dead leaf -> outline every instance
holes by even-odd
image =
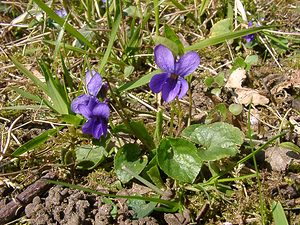
[[[283,172],[287,170],[292,161],[298,161],[299,163],[299,155],[296,153],[288,149],[280,147],[273,147],[266,149],[265,153],[266,161],[267,162],[270,164],[272,170],[274,171],[278,171]]]
[[[237,100],[239,104],[249,105],[251,103],[254,105],[265,105],[269,103],[269,99],[264,96],[260,94],[256,90],[248,88],[239,88],[235,91],[238,96]]]
[[[272,95],[274,95],[281,92],[285,89],[291,89],[300,88],[300,70],[296,70],[290,75],[275,74],[271,74],[267,76],[263,79],[263,83],[267,90],[269,90]]]
[[[226,84],[225,87],[232,88],[242,88],[241,84],[242,84],[243,79],[247,78],[246,77],[246,71],[243,69],[239,68],[237,69],[230,74],[232,75],[230,75]]]

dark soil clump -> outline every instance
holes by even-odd
[[[26,206],[25,211],[26,217],[29,218],[32,224],[43,225],[52,225],[56,224],[73,225],[89,225],[96,224],[94,225],[117,224],[134,224],[138,225],[141,224],[154,225],[159,223],[152,217],[147,217],[140,219],[132,220],[132,212],[127,208],[124,212],[124,209],[118,209],[114,215],[114,204],[104,203],[102,197],[84,193],[82,191],[63,188],[59,186],[55,186],[49,190],[47,197],[43,198],[36,196],[31,203]]]

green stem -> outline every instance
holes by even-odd
[[[158,194],[162,196],[164,195],[164,192],[154,185],[140,176],[129,169],[128,169],[125,165],[122,169],[138,180],[150,188]]]
[[[193,106],[192,92],[191,87],[192,75],[190,75],[189,77],[188,75],[187,81],[188,79],[189,90],[188,88],[189,102],[189,113],[188,122],[187,126],[190,126],[192,117],[192,104]]]
[[[253,162],[256,173],[257,183],[259,191],[259,197],[260,209],[262,225],[264,225],[266,221],[265,206],[264,202],[264,198],[262,190],[262,184],[261,186],[260,176],[258,168],[256,158],[254,153],[252,157],[253,158]],[[250,141],[249,143],[250,145],[251,150],[252,154],[255,150],[254,149],[254,144],[252,140],[252,132],[250,119],[251,115],[251,103],[249,108],[248,115],[247,129],[248,129],[247,135]]]
[[[182,116],[183,116],[181,104],[178,98],[179,97],[176,97],[176,101],[178,106],[178,114],[177,112],[178,119],[177,134],[178,135],[180,134],[182,126]]]
[[[173,136],[173,132],[174,122],[174,118],[175,114],[174,109],[175,105],[174,107],[174,103],[172,100],[171,105],[171,117],[170,122],[169,135],[172,136]]]
[[[159,20],[159,7],[158,0],[153,0],[155,15],[155,22],[156,28],[155,26],[156,31],[156,35],[159,36],[159,23],[160,25]]]

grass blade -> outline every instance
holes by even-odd
[[[65,20],[61,18],[50,8],[41,0],[33,0],[46,14],[58,24],[62,27],[64,26]],[[68,23],[66,22],[65,26],[65,30],[80,41],[87,45],[89,47],[94,50],[96,49],[79,31]]]
[[[146,84],[149,83],[150,80],[154,75],[159,73],[160,71],[161,70],[156,70],[152,72],[146,75],[145,75],[137,80],[135,81],[131,81],[122,85],[122,86],[118,88],[119,93],[120,92],[127,91],[132,89],[137,88]]]
[[[48,92],[46,84],[44,83],[38,78],[27,69],[13,57],[12,56],[8,56],[13,63],[25,76],[33,81],[35,85],[47,94],[48,94]]]
[[[70,45],[65,43],[61,42],[59,46],[59,47],[63,47],[68,50],[82,54],[87,54],[87,51],[76,47]],[[51,45],[56,46],[56,42],[54,41],[47,40],[43,40],[44,43]]]
[[[11,89],[12,89],[16,92],[22,96],[26,98],[34,101],[39,103],[43,101],[40,97],[27,92],[28,91],[25,91],[19,88],[15,87],[11,87]]]
[[[199,41],[199,42],[185,48],[185,51],[198,50],[209,46],[214,45],[225,42],[227,40],[239,38],[246,35],[256,33],[265,29],[269,27],[265,26],[260,26],[262,27],[257,27],[231,32],[206,39]]]
[[[56,134],[57,132],[63,128],[63,126],[61,126],[61,127],[49,130],[34,138],[24,144],[15,150],[12,154],[13,157],[17,157],[25,153],[42,144],[46,141],[52,136]]]
[[[100,73],[102,73],[105,65],[107,62],[109,56],[111,52],[117,33],[121,20],[120,6],[119,1],[116,1],[117,8],[116,13],[116,17],[112,26],[112,28],[109,40],[110,40],[107,46],[107,48],[103,57],[101,61],[101,63],[99,69]]]
[[[284,210],[280,202],[273,202],[272,205],[272,211],[273,217],[275,224],[276,225],[289,225],[288,221],[285,214]]]
[[[52,102],[52,106],[55,110],[57,112],[60,114],[68,114],[69,112],[69,107],[67,93],[65,93],[65,89],[63,87],[53,76],[46,65],[43,61],[40,61],[39,63],[45,77],[47,85],[47,87],[49,91],[49,97],[51,98]]]
[[[135,195],[118,195],[105,193],[101,192],[77,185],[71,184],[64,182],[61,181],[47,180],[47,182],[52,184],[64,186],[69,188],[83,191],[89,193],[113,198],[117,198],[132,199],[148,201],[160,203],[170,207],[170,208],[174,208],[174,210],[177,210],[179,207],[179,203],[175,201],[166,200],[159,198],[144,197]]]

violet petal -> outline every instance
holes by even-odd
[[[103,118],[108,119],[108,118],[110,114],[110,110],[107,104],[103,103],[100,103],[98,104],[94,107],[92,111],[94,116],[99,116]]]
[[[187,92],[189,87],[188,83],[184,78],[180,77],[178,78],[178,82],[182,83],[181,84],[181,88],[180,91],[178,95],[179,100],[180,99],[184,96],[185,96]]]
[[[93,132],[93,137],[97,139],[98,139],[103,135],[107,136],[106,135],[107,131],[107,121],[104,120],[106,119],[98,119],[98,120],[94,127]]]
[[[188,52],[181,57],[180,58],[175,64],[175,74],[176,74],[183,77],[188,75],[195,71],[198,66],[199,66],[200,62],[200,56],[195,52],[191,51],[189,52]]]
[[[82,130],[85,135],[86,134],[93,134],[93,129],[95,121],[94,119],[92,119],[88,120],[84,125],[83,123]]]
[[[154,49],[154,59],[159,68],[164,71],[169,73],[173,73],[174,71],[175,61],[173,53],[166,47],[162,45],[157,45]]]
[[[178,94],[180,90],[181,83],[176,79],[168,78],[162,89],[162,97],[165,102],[169,102],[175,99]]]
[[[157,74],[152,77],[149,84],[150,89],[155,93],[159,93],[161,91],[164,84],[169,76],[169,74],[167,73],[159,73],[161,74]]]
[[[82,104],[78,106],[78,108],[80,112],[80,114],[82,114],[86,119],[90,119],[92,116],[92,108],[91,108],[86,105],[82,105]]]
[[[88,104],[90,100],[91,96],[89,96],[85,94],[81,95],[77,97],[72,101],[71,106],[71,110],[75,113],[76,113],[80,114],[80,110],[78,108],[79,105],[88,105]]]
[[[93,96],[97,96],[97,95],[99,92],[102,86],[102,79],[99,73],[95,72],[94,76],[91,78],[87,76],[86,79],[87,89],[89,94]],[[93,70],[92,73],[94,72]]]

